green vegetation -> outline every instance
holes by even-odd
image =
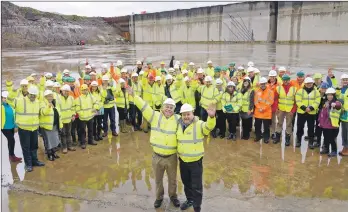
[[[63,15],[64,18],[71,21],[81,21],[87,18],[88,17],[83,16],[71,15]]]

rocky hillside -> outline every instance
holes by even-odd
[[[84,40],[86,44],[114,44],[120,42],[121,38],[118,33],[118,29],[113,27],[105,22],[102,17],[85,17],[73,15],[63,15],[39,11],[28,7],[20,7],[8,2],[1,2],[2,38],[1,42],[3,48],[33,47],[38,46],[49,46],[72,45],[76,45],[80,40]]]

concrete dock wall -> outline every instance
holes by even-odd
[[[238,42],[264,42],[283,41],[290,42],[313,41],[348,41],[348,2],[246,2],[233,4],[187,9],[145,14],[138,14],[133,17],[134,34],[132,35],[133,41],[139,43],[174,42],[221,42],[225,41]]]

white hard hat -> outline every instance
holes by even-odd
[[[50,78],[53,76],[52,73],[49,72],[45,74],[45,77]]]
[[[335,94],[336,92],[336,90],[335,89],[330,87],[330,88],[327,89],[325,93],[326,94]]]
[[[204,70],[201,68],[200,67],[197,71],[197,73],[204,73]]]
[[[54,83],[53,87],[57,88],[61,87],[60,83],[58,82],[54,82]]]
[[[142,62],[141,61],[137,61],[136,64],[137,65],[142,65]]]
[[[67,69],[64,69],[63,74],[69,74],[71,72]]]
[[[107,65],[106,64],[102,64],[101,66],[103,69],[107,69]]]
[[[44,92],[44,96],[46,96],[54,93],[50,90],[45,90]]]
[[[221,79],[219,77],[216,81],[216,85],[222,85],[223,83]]]
[[[229,81],[227,85],[227,87],[230,86],[236,87],[234,86],[236,86],[234,82],[230,81]]]
[[[109,80],[109,76],[105,75],[103,75],[102,78],[103,81],[108,81]]]
[[[207,63],[208,64],[212,64],[213,62],[209,60]]]
[[[240,70],[244,70],[244,67],[242,66],[238,66],[237,69]]]
[[[265,77],[261,77],[259,83],[261,84],[269,82],[268,81]]]
[[[278,69],[279,72],[283,72],[287,70],[286,69],[284,66],[280,66]]]
[[[140,70],[139,75],[143,75],[144,73],[144,71],[141,71]]]
[[[92,76],[92,75],[96,76],[97,74],[97,73],[93,71],[88,75]]]
[[[254,72],[254,68],[252,67],[248,67],[247,69],[247,73]]]
[[[173,79],[172,75],[168,74],[167,74],[165,78],[167,80],[172,80]]]
[[[252,80],[248,77],[245,77],[244,80],[248,80],[250,81]]]
[[[256,68],[254,68],[254,73],[256,74],[260,73],[260,70]]]
[[[310,77],[306,77],[304,81],[304,83],[314,83],[314,80]]]
[[[188,72],[185,68],[183,71],[182,69],[182,74],[187,74]]]
[[[91,66],[90,65],[86,65],[85,68],[86,69],[91,69]]]
[[[24,79],[20,81],[20,85],[28,85],[29,84],[28,80]]]
[[[180,65],[180,61],[176,61],[175,64],[176,65],[180,66],[178,65]]]
[[[192,62],[189,63],[190,66],[193,66],[196,65]]]
[[[134,73],[132,73],[131,77],[138,77],[138,75],[135,71]]]
[[[277,72],[275,70],[271,70],[270,72],[269,70],[269,75],[268,76],[272,77],[276,77],[277,76]]]
[[[187,76],[185,77],[184,78],[184,82],[189,81],[189,77]]]
[[[33,76],[37,76],[37,74],[36,73],[33,73],[29,76],[35,77]]]
[[[91,64],[91,68],[96,68],[95,64]]]
[[[119,79],[119,83],[125,83],[125,80],[121,78]]]
[[[348,79],[348,74],[342,74],[341,77],[341,79]]]
[[[160,81],[161,79],[161,77],[160,76],[156,76],[155,79],[155,81]]]
[[[35,86],[30,86],[28,89],[28,93],[34,95],[38,95],[38,88]]]
[[[180,113],[189,112],[190,112],[194,111],[193,107],[189,104],[186,103],[182,105],[180,111]]]
[[[249,66],[247,67],[253,67],[254,65],[255,64],[251,61],[249,61],[247,65]]]
[[[53,87],[54,86],[54,82],[50,80],[47,80],[45,84],[45,87]]]
[[[9,93],[8,91],[4,91],[1,93],[1,97],[7,98]]]
[[[174,100],[171,98],[167,98],[163,103],[163,105],[167,104],[175,106],[176,105]]]
[[[169,67],[168,72],[174,72],[176,70],[174,68],[170,68]]]
[[[61,89],[63,91],[71,91],[71,89],[69,85],[66,84],[62,86]]]
[[[123,64],[121,60],[117,60],[116,65],[117,66],[122,66]]]
[[[127,73],[128,72],[127,68],[122,68],[121,71],[121,73]]]
[[[212,77],[210,76],[206,76],[204,80],[204,81],[209,82],[207,81],[212,81]]]
[[[98,82],[96,81],[92,81],[91,86],[98,86]]]
[[[174,67],[174,69],[179,69],[179,65],[177,64],[175,64]]]

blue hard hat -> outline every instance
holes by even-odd
[[[328,83],[324,82],[322,82],[320,88],[327,89],[330,87]]]

